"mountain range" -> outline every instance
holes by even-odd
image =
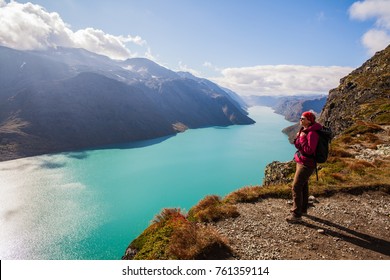
[[[136,58],[119,61],[81,49],[59,48],[42,51],[20,51],[0,46],[0,160],[5,160],[48,153],[82,149],[149,139],[172,135],[190,128],[198,128],[210,126],[226,126],[236,124],[253,124],[246,111],[245,103],[233,92],[222,88],[208,80],[195,77],[188,73],[172,71],[150,60],[143,58]]]
[[[298,122],[300,117],[303,112],[310,110],[319,115],[325,104],[327,99],[327,95],[307,95],[303,96],[296,95],[292,96],[249,96],[243,97],[244,101],[249,105],[254,106],[258,105],[261,106],[265,106],[273,108],[275,113],[285,116],[285,119],[291,122]]]

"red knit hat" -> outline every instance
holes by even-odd
[[[310,121],[311,124],[314,124],[315,122],[316,117],[315,116],[312,112],[308,111],[307,111],[303,113],[302,112],[302,116],[303,116],[309,121]]]

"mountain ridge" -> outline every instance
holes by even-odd
[[[312,111],[316,114],[319,115],[323,108],[327,99],[327,96],[321,95],[307,95],[303,96],[298,95],[294,96],[248,96],[243,98],[248,104],[253,106],[257,105],[271,107],[274,111],[276,113],[284,116],[287,121],[294,122],[298,122],[301,115],[304,111]]]
[[[157,138],[176,134],[190,128],[251,124],[255,122],[248,117],[245,109],[225,91],[217,85],[209,81],[192,78],[186,78],[145,58],[135,58],[124,61],[117,61],[80,49],[58,48],[45,51],[19,51],[0,46],[0,85],[3,89],[0,93],[0,161],[48,153],[76,150]]]

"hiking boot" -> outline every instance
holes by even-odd
[[[302,218],[301,217],[297,217],[297,216],[292,215],[288,217],[287,216],[286,221],[289,223],[298,223],[302,222]]]

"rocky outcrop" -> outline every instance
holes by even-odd
[[[295,164],[293,161],[285,162],[274,161],[266,166],[264,174],[263,185],[265,186],[269,185],[288,184],[292,182],[293,180],[293,175],[295,171]]]
[[[353,150],[354,149],[355,153],[352,153],[356,159],[370,162],[374,162],[376,160],[390,160],[390,144],[381,144],[376,146],[376,149],[370,149],[358,144],[352,146]]]
[[[285,128],[281,131],[287,135],[290,143],[293,143],[294,138],[295,140],[296,135],[300,128],[300,124],[298,123],[291,126]]]
[[[340,84],[337,88],[333,89],[329,92],[328,100],[321,113],[319,120],[321,122],[329,121],[335,135],[338,135],[353,125],[359,120],[381,124],[389,122],[390,86],[390,45],[385,49],[376,53],[373,57],[364,63],[363,65],[352,72],[347,76],[341,79]]]

